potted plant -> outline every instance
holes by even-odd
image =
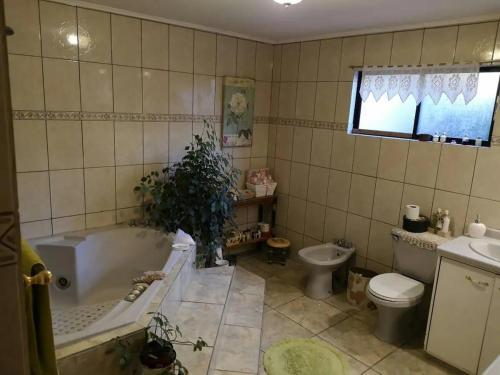
[[[160,171],[154,171],[142,178],[135,190],[144,195],[144,202],[146,217],[146,224],[162,228],[169,232],[174,232],[179,228],[193,236],[197,244],[197,266],[214,266],[216,250],[222,245],[226,224],[234,225],[233,218],[233,211],[234,193],[236,189],[238,171],[232,167],[230,158],[220,150],[219,141],[213,127],[205,120],[203,135],[195,135],[193,141],[185,148],[186,153],[182,160]]]
[[[178,326],[171,325],[167,317],[163,314],[157,312],[153,313],[152,324],[145,328],[145,337],[144,344],[140,347],[139,352],[134,352],[129,342],[125,341],[118,337],[115,343],[114,351],[118,353],[120,366],[123,370],[128,367],[133,363],[134,355],[138,355],[141,365],[148,369],[149,373],[154,373],[160,375],[186,375],[189,373],[187,369],[177,357],[173,344],[189,344],[193,345],[193,351],[201,350],[208,345],[200,336],[196,342],[187,341],[179,341],[182,334]]]

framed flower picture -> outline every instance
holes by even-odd
[[[225,77],[223,86],[223,125],[222,138],[223,146],[228,147],[250,146],[252,143],[254,105],[255,95],[255,81],[251,79],[229,77]]]

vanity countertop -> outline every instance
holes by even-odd
[[[500,240],[489,237],[481,239],[476,239],[465,236],[460,236],[439,246],[437,249],[438,255],[465,263],[482,269],[500,275],[500,262],[494,260],[481,255],[475,252],[470,246],[471,242],[488,240],[490,242],[495,243],[500,245]]]

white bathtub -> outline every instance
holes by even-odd
[[[53,275],[53,281],[50,290],[55,343],[57,347],[135,322],[144,314],[155,297],[161,282],[155,281],[135,302],[128,302],[124,300],[132,286],[132,278],[142,275],[143,271],[160,270],[167,274],[182,256],[182,251],[173,251],[171,245],[172,237],[151,229],[135,227],[113,227],[105,230],[80,232],[64,236],[57,236],[39,240],[31,241],[37,251]]]

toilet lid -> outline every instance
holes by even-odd
[[[376,296],[382,299],[397,302],[417,300],[424,294],[424,285],[420,282],[412,279],[400,274],[394,273],[386,273],[374,277],[370,280],[369,285],[370,292],[371,292]]]

